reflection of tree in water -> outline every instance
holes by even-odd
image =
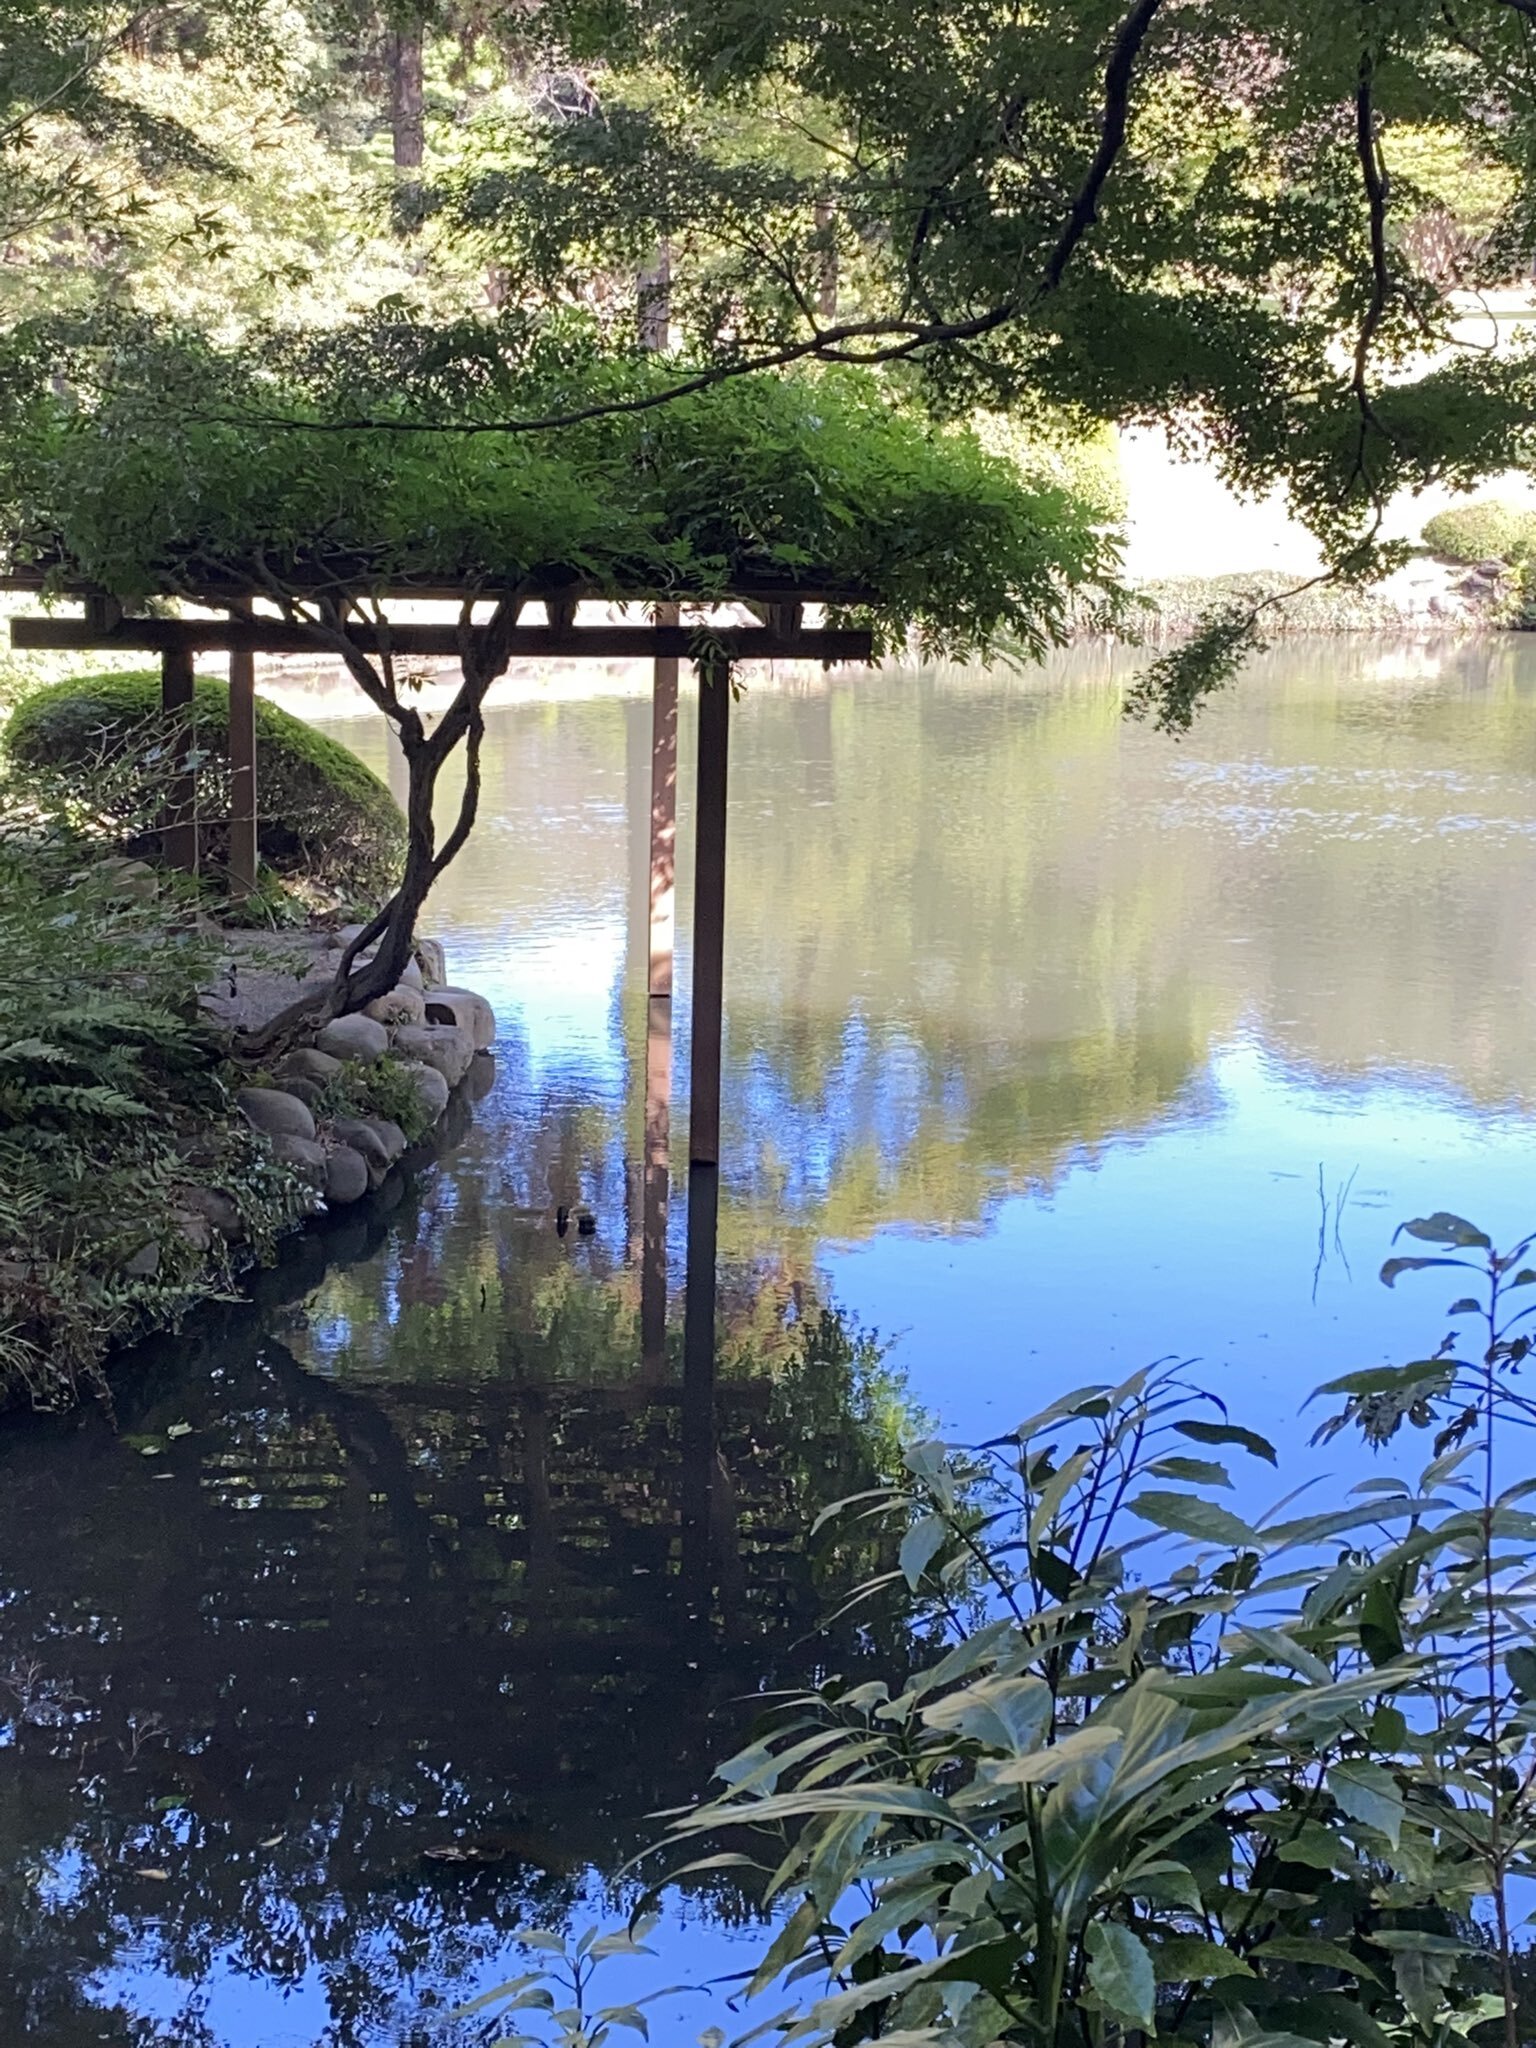
[[[204,1329],[188,1357],[167,1355],[122,1390],[120,1438],[100,1424],[33,1431],[6,1444],[6,1598],[0,1616],[10,1742],[0,1753],[4,1832],[0,2036],[57,2047],[140,2039],[126,2016],[103,2017],[88,1981],[136,1953],[187,1988],[182,2040],[197,2041],[195,1986],[217,1966],[283,1984],[320,1972],[332,2017],[327,2043],[359,2042],[501,1948],[511,1925],[568,1912],[592,1871],[611,1873],[652,1834],[644,1816],[695,1795],[708,1758],[728,1752],[757,1689],[805,1680],[823,1659],[901,1661],[894,1622],[877,1614],[809,1644],[803,1640],[867,1557],[805,1558],[801,1534],[819,1504],[870,1483],[911,1421],[874,1354],[808,1301],[799,1338],[781,1330],[771,1371],[736,1344],[717,1397],[715,1514],[703,1567],[680,1558],[681,1394],[637,1383],[633,1313],[602,1279],[552,1255],[467,1265],[448,1292],[419,1287],[424,1241],[405,1216],[399,1243],[381,1260],[399,1317],[375,1367],[312,1369],[238,1313]],[[726,1917],[750,1910],[722,1879],[710,1904]],[[356,1278],[339,1274],[321,1291],[320,1321]]]

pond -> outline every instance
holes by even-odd
[[[896,675],[750,688],[733,729],[718,1387],[704,1427],[679,1390],[686,1042],[676,1058],[668,1355],[641,1358],[647,702],[622,690],[532,694],[491,714],[482,826],[430,912],[457,978],[489,994],[501,1020],[495,1081],[463,1142],[394,1207],[308,1238],[257,1293],[123,1369],[116,1420],[11,1426],[0,1446],[0,2038],[33,2042],[349,2048],[452,2042],[451,2006],[514,1966],[517,1925],[611,1923],[640,1889],[621,1869],[742,1732],[754,1694],[905,1655],[899,1614],[816,1626],[865,1559],[809,1560],[799,1539],[820,1505],[867,1483],[911,1430],[990,1435],[1063,1388],[1174,1355],[1300,1461],[1305,1394],[1330,1373],[1433,1346],[1446,1301],[1431,1277],[1386,1292],[1375,1276],[1400,1218],[1450,1206],[1508,1237],[1532,1225],[1536,1079],[1536,640],[1414,647],[1361,639],[1291,643],[1262,660],[1180,746],[1120,723],[1114,655],[1083,649],[1036,675]],[[722,1876],[668,1910],[661,1981],[696,1981],[747,1965],[762,1942],[748,1900]],[[656,2038],[686,2043],[719,2009],[708,1995],[668,2003]],[[709,1510],[693,1557],[678,1530],[703,1471]],[[356,719],[331,729],[385,767],[382,733]],[[556,1231],[558,1206],[590,1208],[595,1234]]]

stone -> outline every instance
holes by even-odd
[[[255,1087],[237,1090],[236,1102],[251,1126],[272,1138],[283,1136],[309,1141],[315,1138],[315,1125],[309,1107],[295,1096],[283,1090]]]
[[[374,1019],[358,1013],[333,1019],[319,1032],[316,1043],[319,1049],[342,1061],[353,1060],[371,1064],[380,1059],[389,1048],[389,1033],[385,1026]]]
[[[493,1044],[496,1033],[495,1016],[488,1001],[476,992],[454,987],[432,989],[426,1000],[425,1016],[428,1023],[452,1023],[470,1032],[476,1050],[486,1050]]]
[[[153,1278],[159,1271],[161,1256],[160,1245],[152,1240],[142,1247],[125,1261],[123,1270],[126,1276],[135,1279]]]
[[[178,1208],[171,1212],[181,1238],[194,1249],[205,1252],[211,1249],[216,1234],[209,1218],[199,1212]]]
[[[407,1149],[405,1135],[398,1125],[389,1120],[370,1118],[340,1118],[331,1125],[331,1139],[356,1151],[366,1163],[370,1187],[379,1188],[388,1177],[390,1170]]]
[[[330,1128],[330,1136],[335,1144],[354,1150],[364,1160],[371,1181],[377,1186],[393,1164],[386,1141],[373,1127],[371,1120],[352,1118],[335,1119]]]
[[[327,1174],[327,1155],[324,1147],[312,1139],[280,1134],[271,1140],[274,1159],[291,1167],[317,1189],[324,1186]]]
[[[327,1154],[324,1190],[327,1202],[337,1205],[346,1205],[360,1200],[368,1191],[371,1178],[368,1163],[361,1153],[350,1145],[342,1144],[333,1149]]]
[[[427,938],[417,938],[414,943],[414,950],[422,974],[424,986],[430,990],[446,983],[447,975],[445,949],[440,941]]]
[[[434,1067],[418,1062],[401,1062],[401,1072],[408,1076],[418,1095],[424,1114],[434,1123],[440,1118],[449,1102],[451,1091],[445,1076]]]
[[[277,1078],[284,1082],[299,1078],[324,1083],[335,1078],[341,1071],[342,1061],[314,1047],[293,1048],[284,1058],[277,1070]]]
[[[403,1024],[419,1024],[425,1021],[426,999],[421,989],[402,984],[365,1006],[363,1014],[387,1026]]]
[[[472,1035],[458,1025],[428,1024],[420,1026],[405,1026],[397,1029],[394,1039],[395,1050],[406,1060],[427,1064],[441,1073],[452,1089],[464,1078],[475,1053]]]
[[[494,1056],[487,1052],[478,1052],[472,1062],[464,1086],[465,1095],[470,1103],[478,1103],[489,1093],[494,1084],[496,1076],[496,1062]]]
[[[239,1242],[246,1234],[238,1205],[233,1198],[221,1190],[209,1187],[187,1187],[179,1190],[177,1198],[180,1211],[202,1215],[214,1231],[230,1242]]]
[[[400,979],[401,985],[412,987],[419,991],[424,989],[425,985],[421,967],[415,959],[411,957],[402,970]]]
[[[285,1079],[283,1092],[292,1096],[309,1107],[312,1113],[325,1093],[324,1084],[316,1080],[300,1077]]]
[[[106,880],[113,896],[120,900],[145,902],[155,900],[159,891],[159,882],[154,870],[144,861],[123,856],[111,856],[98,863],[99,870]]]

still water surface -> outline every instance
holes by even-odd
[[[347,1219],[263,1282],[257,1311],[229,1311],[123,1373],[118,1435],[102,1424],[12,1429],[0,1442],[0,2040],[268,2048],[449,2042],[444,2011],[512,1965],[514,1926],[611,1917],[634,1896],[619,1867],[652,1836],[646,1814],[689,1798],[743,1725],[743,1695],[903,1655],[897,1617],[808,1635],[857,1559],[813,1568],[796,1538],[821,1503],[866,1484],[916,1415],[959,1435],[991,1434],[1059,1390],[1173,1353],[1291,1451],[1292,1480],[1318,1473],[1296,1411],[1320,1378],[1436,1341],[1444,1302],[1431,1279],[1387,1293],[1374,1277],[1398,1219],[1450,1206],[1507,1235],[1536,1223],[1530,1167],[1536,1096],[1536,642],[1427,650],[1354,640],[1292,644],[1262,662],[1181,747],[1120,724],[1111,658],[1083,653],[1038,676],[897,676],[750,691],[734,720],[717,1431],[707,1584],[678,1569],[686,1428],[671,1367],[641,1367],[638,1340],[648,704],[619,694],[511,703],[491,717],[482,826],[431,913],[457,978],[488,993],[500,1017],[496,1078],[462,1144],[389,1214]],[[723,1882],[672,1911],[660,1932],[668,1981],[739,1969],[758,1941],[747,1902]],[[688,2042],[716,2011],[707,1998],[672,2002],[657,2037]],[[590,1205],[596,1237],[556,1236],[558,1203]],[[356,720],[332,729],[387,768],[378,729]],[[671,1274],[681,1287],[682,1190],[673,1201]],[[672,1156],[686,1159],[680,1088]]]

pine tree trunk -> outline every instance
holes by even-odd
[[[388,34],[387,51],[394,164],[398,170],[416,171],[422,166],[424,154],[424,110],[423,33],[419,22],[393,27]]]
[[[649,351],[665,351],[669,344],[671,304],[671,247],[664,239],[659,245],[653,261],[638,274],[637,319],[639,346]]]

